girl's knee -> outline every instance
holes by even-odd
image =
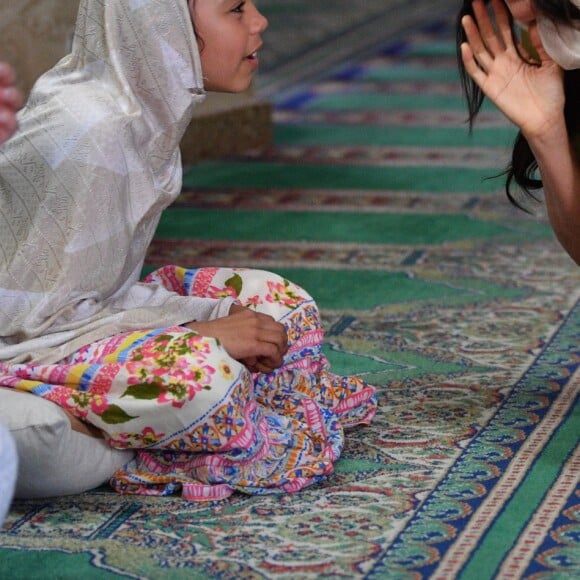
[[[237,281],[238,291],[237,295],[242,305],[273,316],[279,318],[285,315],[288,311],[293,310],[304,304],[313,303],[313,298],[306,290],[297,284],[275,273],[264,270],[236,270],[234,275],[240,277]]]

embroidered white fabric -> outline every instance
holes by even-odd
[[[233,299],[205,299],[180,296],[157,285],[146,285],[138,281],[146,253],[162,211],[177,198],[183,182],[179,143],[191,119],[194,106],[205,98],[199,52],[185,0],[81,0],[71,53],[38,80],[19,118],[20,130],[0,150],[0,361],[52,363],[96,340],[125,331],[182,324],[192,320],[206,320],[226,315]]]

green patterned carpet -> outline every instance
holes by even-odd
[[[571,578],[580,576],[580,411],[579,402],[580,277],[577,268],[556,243],[544,219],[512,210],[502,192],[502,179],[487,179],[503,168],[514,132],[494,109],[486,109],[472,139],[467,134],[457,80],[451,23],[444,21],[411,31],[367,57],[275,99],[275,144],[268,150],[233,159],[202,163],[187,172],[183,195],[164,216],[148,257],[147,269],[170,262],[185,266],[234,265],[274,270],[305,286],[320,302],[327,333],[326,350],[336,372],[362,375],[380,388],[380,411],[371,426],[350,431],[343,456],[326,482],[294,495],[257,497],[238,495],[219,504],[190,504],[176,498],[119,497],[107,489],[55,500],[16,502],[0,535],[0,577],[12,580],[94,578],[202,579],[215,578],[397,578]]]

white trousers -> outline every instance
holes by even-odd
[[[16,449],[10,432],[0,423],[0,526],[4,521],[12,501],[17,474],[18,464]]]

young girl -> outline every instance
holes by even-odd
[[[328,476],[343,447],[343,428],[370,421],[376,410],[376,391],[358,378],[333,376],[321,351],[323,335],[315,302],[304,290],[272,273],[232,268],[184,269],[168,265],[139,282],[145,254],[163,211],[181,192],[180,140],[206,90],[238,92],[247,89],[257,68],[262,33],[268,23],[251,1],[229,0],[81,0],[72,52],[38,80],[19,119],[20,131],[0,152],[0,235],[3,251],[0,264],[0,385],[32,393],[64,408],[81,429],[90,424],[112,447],[137,449],[136,459],[114,474],[110,483],[119,492],[151,494],[181,493],[187,499],[224,498],[237,489],[246,492],[294,491]]]
[[[576,263],[580,264],[580,120],[580,0],[547,1],[543,0],[491,0],[496,26],[492,22],[484,0],[465,0],[458,20],[458,45],[460,49],[460,65],[465,66],[462,76],[472,124],[485,94],[520,130],[514,146],[511,164],[508,168],[506,190],[511,201],[522,208],[521,202],[512,194],[512,180],[527,193],[543,188],[549,219],[559,241]],[[531,50],[537,54],[530,57],[517,39],[513,26],[514,20],[528,29]],[[540,171],[541,180],[535,177],[536,168]]]

